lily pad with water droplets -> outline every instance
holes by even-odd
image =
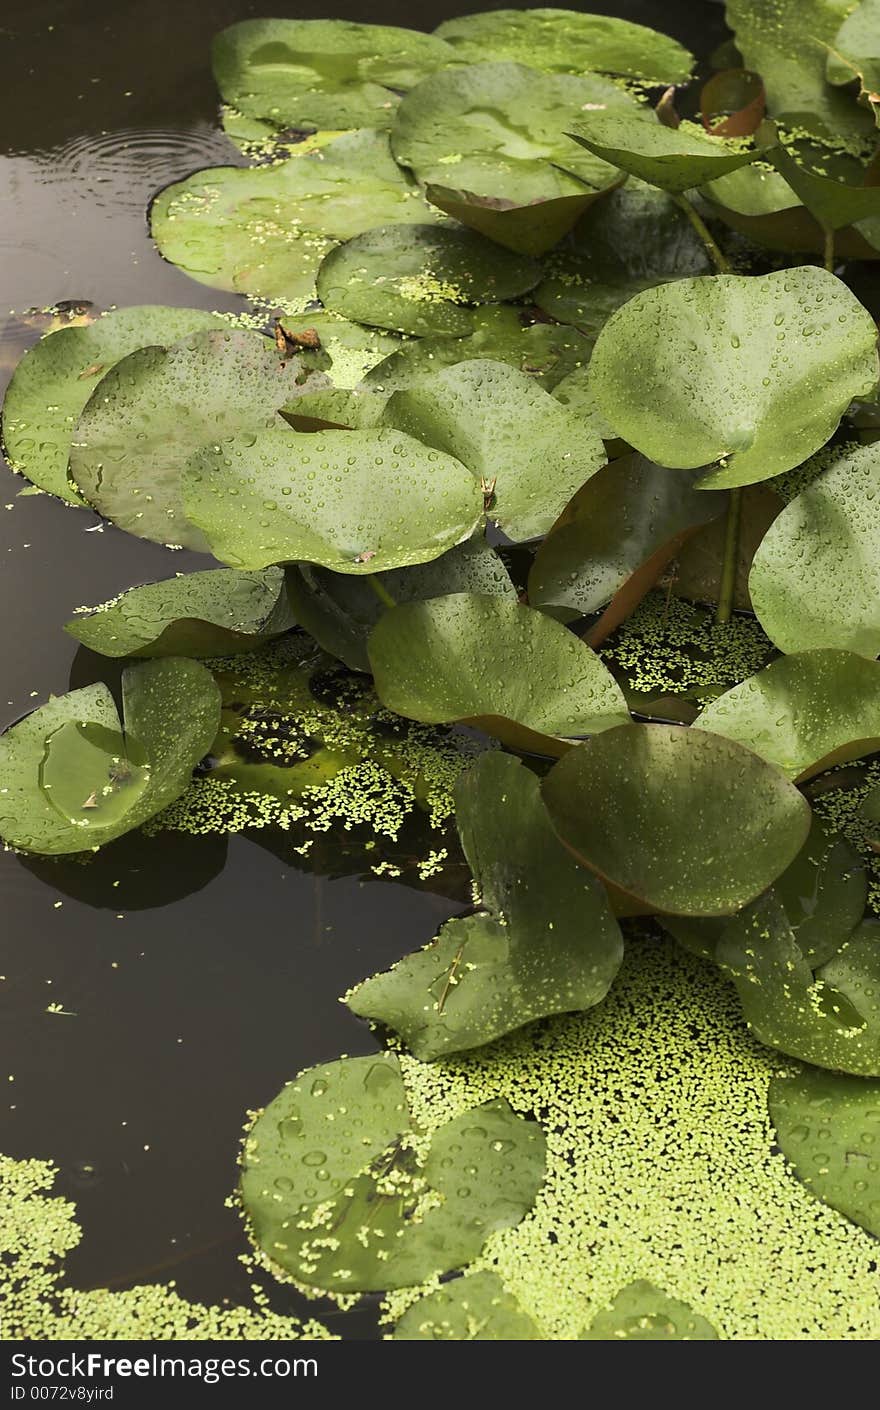
[[[476,914],[447,921],[433,944],[404,958],[389,971],[365,980],[345,997],[355,1014],[383,1024],[399,1033],[415,1056],[424,1061],[483,1045],[531,1021],[557,1013],[591,1008],[605,997],[623,958],[623,941],[603,886],[580,867],[554,834],[541,800],[539,778],[509,754],[485,753],[459,781],[455,794],[457,824],[476,887]]]
[[[226,569],[192,573],[130,589],[114,601],[69,621],[64,629],[90,649],[109,657],[221,656],[256,649],[297,624],[288,599],[283,571],[275,567],[249,573]]]
[[[746,150],[711,136],[695,124],[683,124],[675,129],[658,122],[648,122],[638,114],[593,112],[567,128],[569,137],[600,159],[650,184],[667,191],[679,193],[701,185],[756,160],[759,154],[756,150]]]
[[[481,1340],[530,1341],[545,1340],[536,1323],[524,1311],[496,1274],[488,1271],[480,1271],[450,1281],[409,1307],[396,1324],[392,1340]]]
[[[368,651],[378,693],[384,704],[396,713],[427,723],[462,721],[476,725],[515,748],[557,755],[569,748],[570,739],[610,729],[629,718],[622,691],[597,655],[563,626],[539,612],[504,598],[475,593],[460,593],[422,603],[398,606],[382,617],[369,638]]]
[[[0,836],[10,846],[43,854],[75,853],[95,848],[137,827],[174,801],[186,788],[196,763],[207,753],[216,734],[220,715],[220,694],[210,673],[197,662],[173,658],[128,667],[122,678],[123,725],[108,687],[98,683],[53,699],[0,735]]]
[[[251,1236],[265,1257],[302,1285],[341,1292],[376,1291],[417,1284],[474,1260],[491,1232],[516,1225],[531,1207],[544,1177],[545,1141],[539,1125],[519,1119],[503,1100],[487,1102],[440,1126],[428,1142],[413,1128],[398,1061],[391,1053],[340,1060],[307,1070],[282,1090],[257,1119],[245,1143],[241,1193]]]
[[[543,784],[543,797],[558,835],[583,863],[623,892],[656,911],[682,915],[722,915],[732,913],[762,892],[786,869],[804,843],[810,826],[810,809],[800,793],[781,772],[739,744],[699,730],[659,724],[631,724],[600,735],[566,754],[551,770]]]
[[[728,275],[682,280],[642,292],[617,311],[599,334],[591,363],[591,382],[599,408],[622,438],[660,465],[684,469],[712,465],[700,482],[706,488],[724,488],[762,481],[800,464],[830,438],[850,400],[870,395],[878,381],[877,330],[869,314],[840,280],[823,270],[807,266],[754,277]]]
[[[696,1314],[683,1302],[674,1298],[646,1280],[639,1280],[628,1285],[619,1292],[609,1308],[596,1316],[587,1331],[581,1335],[580,1340],[718,1340],[718,1334],[706,1319]]]

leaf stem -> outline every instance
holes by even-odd
[[[739,545],[742,503],[742,488],[731,489],[726,519],[724,551],[719,589],[719,594],[715,621],[719,624],[724,624],[731,618],[739,558]]]
[[[684,193],[673,194],[674,201],[684,213],[704,245],[718,273],[731,273],[730,263],[716,242],[705,223],[693,204]]]
[[[397,602],[388,590],[379,580],[378,575],[369,575],[367,579],[372,589],[381,602],[388,608],[392,609],[397,606]]]
[[[834,232],[833,228],[827,228],[824,233],[824,267],[829,273],[834,273]]]

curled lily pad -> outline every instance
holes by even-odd
[[[530,571],[528,588],[531,605],[562,610],[567,614],[588,615],[605,609],[589,636],[591,645],[602,639],[628,615],[697,528],[723,512],[727,496],[699,491],[689,473],[670,473],[635,453],[615,460],[591,478],[573,497],[541,544]]]
[[[864,922],[845,941],[834,956],[815,970],[799,948],[781,900],[771,891],[728,925],[717,945],[716,958],[735,982],[748,1026],[761,1041],[789,1055],[819,1066],[863,1076],[880,1076],[880,929],[876,922]]]
[[[695,722],[697,727],[737,740],[781,768],[791,778],[799,782],[837,764],[859,758],[880,748],[880,664],[847,650],[821,649],[783,656],[709,704]]]
[[[104,516],[138,537],[205,550],[206,539],[185,515],[181,491],[181,472],[188,456],[205,443],[218,443],[236,432],[254,431],[273,422],[277,409],[298,394],[310,374],[295,358],[282,362],[272,341],[256,333],[226,329],[211,329],[195,333],[170,347],[144,347],[120,361],[101,382],[79,418],[71,451],[70,473],[82,495]]]
[[[3,406],[3,441],[10,464],[40,487],[74,504],[85,503],[67,480],[70,445],[76,422],[100,379],[119,361],[146,344],[172,343],[196,330],[221,326],[223,321],[216,315],[199,310],[158,306],[141,306],[111,311],[89,325],[64,327],[48,335],[27,352],[17,366],[8,387]]]
[[[532,380],[529,375],[502,363],[479,359],[450,366],[407,391],[394,393],[385,409],[383,420],[466,464],[482,487],[487,499],[486,513],[514,541],[524,541],[546,532],[575,491],[605,463],[605,449],[597,432]]]
[[[533,1341],[545,1339],[532,1318],[528,1316],[494,1273],[481,1271],[448,1282],[411,1306],[395,1325],[393,1340],[506,1340]]]
[[[374,628],[367,646],[379,697],[393,712],[427,723],[462,721],[475,724],[514,747],[561,754],[570,738],[607,730],[629,718],[621,690],[597,655],[565,628],[542,613],[500,597],[474,593],[459,593],[425,602],[401,605],[388,612]]]
[[[358,322],[415,335],[463,336],[473,330],[474,316],[470,305],[495,302],[524,294],[538,282],[541,267],[531,259],[502,250],[474,232],[445,226],[411,225],[376,228],[326,255],[318,272],[317,289],[324,306]]]
[[[551,8],[519,10],[502,9],[445,20],[436,31],[454,50],[457,61],[475,65],[487,59],[514,60],[544,71],[562,73],[603,72],[660,84],[685,83],[690,76],[694,57],[667,34],[619,18]]]
[[[223,98],[248,117],[270,120],[275,126],[301,129],[378,127],[390,125],[400,90],[409,88],[426,74],[454,60],[454,54],[440,38],[409,29],[339,20],[254,19],[242,21],[221,31],[214,39],[212,56],[215,77]]]
[[[773,1078],[769,1093],[769,1111],[779,1145],[798,1178],[815,1197],[880,1237],[880,1180],[878,1176],[877,1151],[880,1140],[880,1082],[810,1069],[805,1069],[796,1075]]]
[[[721,488],[759,482],[799,464],[828,440],[852,398],[870,395],[878,380],[877,333],[873,320],[844,284],[826,271],[806,266],[755,277],[727,275],[678,281],[639,293],[612,316],[598,337],[591,364],[591,380],[599,408],[623,438],[659,465],[689,469],[718,462],[700,481],[705,488]],[[675,376],[670,376],[670,348],[675,347]]]
[[[359,1016],[383,1023],[398,1032],[418,1059],[430,1060],[487,1043],[535,1019],[561,1012],[592,1007],[604,998],[623,958],[622,938],[603,887],[580,867],[554,834],[541,800],[539,779],[510,754],[485,753],[460,780],[456,789],[456,819],[478,896],[476,914],[448,921],[430,946],[404,958],[389,971],[366,980],[345,997],[350,1008]]]
[[[763,80],[759,74],[740,68],[728,68],[715,73],[703,86],[700,96],[700,115],[705,129],[714,135],[743,137],[750,135],[758,129],[766,111],[766,95]]]
[[[868,220],[880,221],[880,188],[867,186],[851,186],[830,176],[819,174],[798,163],[782,145],[777,145],[768,154],[768,158],[823,229],[833,231]]]
[[[505,1101],[490,1101],[438,1127],[425,1153],[424,1137],[413,1128],[397,1058],[387,1053],[312,1067],[280,1092],[257,1120],[246,1141],[241,1186],[242,1200],[254,1241],[269,1260],[309,1287],[349,1292],[381,1290],[420,1283],[475,1259],[491,1232],[517,1224],[531,1206],[543,1179],[545,1143],[540,1127],[515,1116]]]
[[[244,573],[233,570],[217,570],[188,574],[134,588],[87,615],[75,617],[65,625],[66,631],[92,650],[109,657],[137,656],[144,657],[227,655],[255,649],[296,625],[289,603],[282,569],[268,568],[261,572]]]
[[[826,74],[829,82],[835,85],[848,85],[854,78],[858,79],[862,97],[872,109],[876,120],[880,125],[880,5],[877,0],[863,0],[845,18],[830,47],[826,64]]]
[[[766,633],[785,652],[811,651],[820,648],[843,648],[874,659],[880,654],[880,531],[875,508],[880,490],[880,444],[839,450],[826,471],[788,504],[770,528],[756,554],[748,583],[755,610]]]
[[[810,825],[810,810],[805,800],[781,772],[739,744],[699,730],[659,724],[631,724],[600,735],[563,756],[544,780],[543,797],[558,835],[583,863],[628,895],[658,911],[684,915],[727,915],[753,899],[783,872],[803,845]]]
[[[569,136],[597,157],[641,180],[670,192],[680,193],[705,183],[756,160],[759,154],[756,150],[738,150],[694,124],[682,124],[677,128],[646,121],[638,113],[592,113],[567,129]]]
[[[596,1316],[587,1331],[582,1334],[580,1340],[717,1340],[719,1335],[706,1319],[696,1314],[684,1303],[672,1297],[646,1280],[638,1280],[622,1289],[609,1308]]]
[[[128,667],[122,678],[123,725],[108,687],[99,683],[53,699],[0,735],[0,837],[13,847],[45,854],[73,853],[97,847],[141,825],[178,797],[189,783],[193,768],[210,748],[219,724],[220,696],[211,674],[197,662],[171,658]]]
[[[348,574],[369,574],[429,561],[470,536],[482,518],[483,495],[478,482],[460,462],[394,429],[333,430],[301,435],[278,424],[257,433],[233,436],[221,445],[206,445],[189,459],[183,472],[182,484],[187,516],[202,530],[214,556],[236,568],[257,569],[276,563],[302,560]]]

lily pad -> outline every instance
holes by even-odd
[[[619,1292],[610,1307],[596,1316],[587,1331],[582,1334],[580,1340],[718,1340],[718,1334],[706,1319],[694,1313],[690,1307],[669,1295],[646,1280],[639,1280],[628,1285]]]
[[[280,1092],[257,1120],[245,1144],[241,1191],[252,1237],[266,1257],[303,1285],[346,1292],[377,1291],[419,1283],[474,1260],[491,1232],[518,1224],[533,1203],[544,1176],[545,1142],[539,1125],[517,1118],[504,1100],[488,1102],[438,1127],[425,1153],[425,1138],[413,1129],[397,1058],[385,1053],[312,1067]]]
[[[278,127],[293,127],[298,129],[388,127],[398,100],[398,91],[407,89],[435,69],[455,60],[454,54],[439,37],[404,28],[330,19],[257,19],[242,21],[221,31],[214,39],[212,56],[215,79],[224,99],[246,116],[269,120]]]
[[[535,1323],[523,1310],[495,1273],[482,1271],[452,1280],[409,1307],[394,1327],[393,1340],[475,1340],[536,1341],[545,1339]]]
[[[880,1083],[855,1077],[807,1069],[795,1076],[775,1077],[769,1091],[769,1109],[779,1145],[797,1177],[816,1198],[880,1237],[880,1181],[878,1177],[877,1150],[880,1139]]]
[[[140,306],[111,311],[89,325],[64,327],[48,335],[26,352],[14,371],[3,403],[3,441],[10,464],[35,484],[70,503],[84,504],[67,479],[70,445],[76,422],[100,379],[119,361],[146,344],[171,343],[199,329],[222,326],[220,317],[199,310],[158,306]]]
[[[880,3],[876,0],[863,0],[845,18],[833,41],[826,61],[826,76],[833,85],[848,85],[854,78],[858,79],[862,97],[873,110],[876,122],[880,123]]]
[[[880,188],[868,186],[851,186],[826,175],[821,175],[798,163],[781,144],[767,154],[770,161],[824,230],[834,231],[867,220],[880,221]]]
[[[650,184],[670,192],[680,193],[705,183],[756,160],[760,154],[755,149],[743,150],[707,133],[700,125],[684,123],[677,128],[646,121],[638,113],[594,113],[567,128],[568,135],[598,158]]]
[[[613,315],[598,337],[591,364],[591,380],[599,408],[623,438],[659,465],[690,468],[718,463],[700,481],[705,488],[723,488],[759,482],[798,465],[829,439],[851,399],[870,395],[878,381],[877,330],[870,316],[842,282],[824,270],[806,266],[755,277],[727,275],[677,281],[638,294]],[[674,352],[674,375],[670,375],[671,348]]]
[[[559,754],[569,747],[569,739],[607,730],[629,718],[621,690],[597,655],[564,627],[544,614],[504,598],[474,593],[458,593],[427,602],[401,605],[388,612],[374,628],[367,646],[379,698],[395,713],[427,723],[462,721],[476,725],[514,747]]]
[[[483,494],[472,474],[456,460],[394,429],[332,430],[303,435],[278,424],[256,433],[232,436],[221,445],[206,445],[189,459],[183,472],[182,485],[187,516],[201,529],[215,557],[235,568],[258,569],[276,563],[302,560],[348,574],[369,574],[429,561],[470,536],[482,518]]]
[[[676,597],[699,602],[716,602],[719,596],[721,570],[724,557],[726,516],[710,521],[683,544],[676,561],[672,591]],[[770,483],[747,486],[741,490],[739,531],[733,599],[733,608],[750,610],[749,576],[754,557],[770,526],[782,511],[783,502]]]
[[[513,540],[520,542],[546,533],[575,491],[595,474],[606,460],[605,449],[597,432],[534,382],[530,376],[503,363],[477,359],[446,368],[407,391],[394,393],[383,412],[385,421],[465,464],[486,492],[488,516]]]
[[[870,661],[853,652],[828,648],[785,655],[706,706],[694,725],[738,741],[780,768],[797,783],[833,766],[859,758],[880,748],[880,662]]]
[[[411,225],[375,228],[326,255],[317,276],[317,293],[326,307],[356,321],[409,334],[460,337],[472,331],[475,319],[470,305],[500,301],[524,294],[538,282],[541,267],[529,258],[503,250],[472,231],[445,226]]]
[[[70,473],[81,493],[100,513],[130,533],[162,543],[173,543],[204,551],[208,541],[185,516],[180,474],[188,457],[202,445],[222,442],[235,433],[252,433],[274,421],[277,409],[295,397],[312,374],[294,358],[283,362],[271,340],[256,333],[217,328],[193,334],[170,348],[144,347],[124,359],[103,379],[80,416],[71,450]]]
[[[603,1000],[623,960],[623,941],[603,886],[583,870],[556,838],[541,800],[539,779],[515,758],[497,751],[482,755],[456,786],[456,816],[462,844],[474,877],[477,913],[448,921],[431,945],[406,957],[387,972],[368,978],[346,996],[346,1003],[358,1016],[382,1023],[399,1033],[418,1060],[427,1061],[485,1044],[531,1021],[557,1013],[590,1008]]]
[[[172,658],[129,667],[122,677],[123,725],[108,687],[98,683],[53,699],[0,735],[0,835],[9,846],[45,854],[63,854],[93,849],[141,825],[178,797],[189,783],[193,768],[209,750],[220,720],[220,694],[209,672],[196,662]]]
[[[192,573],[130,589],[111,602],[66,623],[65,630],[90,649],[109,657],[219,656],[254,650],[296,625],[287,595],[283,571],[275,567],[252,573],[222,570]]]
[[[457,61],[472,65],[490,59],[518,61],[543,71],[564,73],[603,72],[664,85],[686,82],[692,73],[693,56],[669,36],[620,18],[549,8],[518,10],[503,9],[446,20],[435,32],[454,49]]]
[[[553,767],[543,783],[544,800],[558,835],[582,862],[623,892],[657,911],[685,915],[729,915],[764,891],[790,864],[805,841],[810,825],[810,810],[804,798],[779,770],[738,744],[703,731],[659,724],[631,724],[609,731],[570,751]]]

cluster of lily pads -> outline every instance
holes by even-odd
[[[210,662],[303,632],[355,678],[367,673],[386,712],[413,722],[473,728],[503,746],[478,755],[456,785],[456,823],[474,882],[474,909],[446,923],[432,944],[350,991],[347,1003],[425,1062],[482,1046],[534,1020],[600,1004],[616,977],[631,916],[647,916],[731,977],[756,1037],[810,1067],[774,1085],[771,1118],[795,1171],[818,1197],[880,1234],[880,1175],[871,1151],[853,1176],[849,1150],[880,1107],[880,940],[866,909],[865,861],[809,800],[841,767],[880,749],[880,444],[876,438],[877,328],[842,259],[880,259],[877,141],[880,9],[875,0],[729,0],[736,50],[702,88],[694,120],[682,119],[695,60],[669,37],[624,21],[560,10],[496,11],[446,22],[434,34],[338,21],[246,20],[217,36],[213,59],[227,130],[252,163],[201,171],[156,196],[150,218],[160,252],[204,284],[248,295],[257,311],[248,324],[196,310],[134,307],[49,334],[23,357],[7,392],[2,428],[9,461],[37,486],[142,538],[211,553],[221,566],[133,589],[67,626],[91,650],[125,660],[121,717],[106,685],[53,699],[0,736],[0,836],[24,853],[59,854],[95,849],[161,813],[220,752],[222,700]],[[277,1096],[247,1137],[241,1195],[253,1239],[273,1266],[307,1288],[346,1293],[412,1286],[470,1263],[491,1233],[521,1220],[538,1194],[544,1165],[541,1129],[494,1102],[429,1133],[413,1125],[393,1052],[314,1068]],[[650,592],[683,593],[693,581],[721,642],[734,613],[750,614],[765,635],[767,665],[687,706],[634,691],[606,649]],[[534,1337],[498,1281],[482,1273],[450,1284],[404,1317],[398,1335]],[[714,1330],[658,1290],[636,1284],[584,1335],[707,1338]],[[804,1136],[819,1112],[831,1145],[819,1159]],[[862,808],[868,834],[880,819],[878,792]]]

